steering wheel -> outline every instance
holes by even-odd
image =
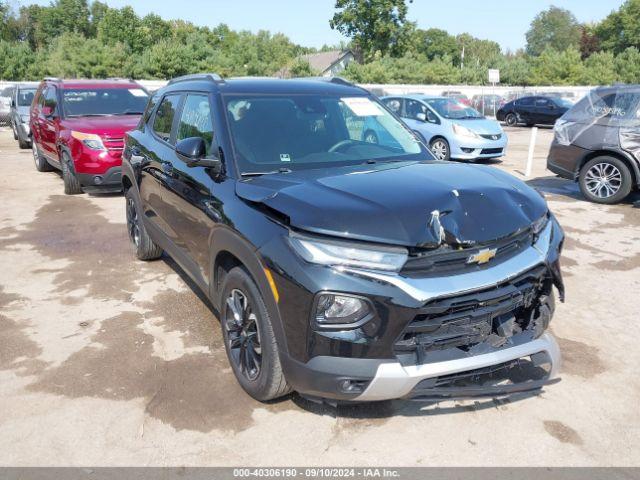
[[[338,142],[331,147],[329,148],[328,152],[333,153],[337,151],[344,146],[356,143],[354,140],[350,139],[346,139]]]

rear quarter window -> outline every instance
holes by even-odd
[[[623,92],[617,91],[606,91],[604,92],[592,91],[581,100],[562,117],[565,120],[578,123],[595,123],[616,126],[640,126],[640,91]]]

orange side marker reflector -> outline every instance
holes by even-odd
[[[279,293],[278,291],[271,272],[269,269],[265,268],[264,267],[264,271],[271,289],[276,303],[279,303]]]

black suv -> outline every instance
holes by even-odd
[[[218,309],[227,354],[238,381],[252,397],[265,401],[295,390],[308,397],[349,401],[365,401],[397,398],[446,399],[472,396],[504,396],[523,391],[535,392],[555,379],[559,358],[558,346],[546,330],[554,310],[553,284],[563,292],[559,258],[564,235],[541,195],[510,175],[491,167],[436,161],[414,134],[370,93],[340,79],[222,79],[213,73],[176,78],[153,96],[137,129],[127,134],[123,166],[128,231],[139,260],[156,259],[166,250]],[[365,124],[382,133],[376,145],[362,140]]]
[[[570,102],[559,97],[554,98],[541,96],[530,96],[517,99],[507,103],[500,108],[496,113],[496,120],[503,121],[509,126],[515,126],[518,124],[525,124],[528,126],[532,126],[536,124],[549,125],[553,125],[572,105]]]
[[[640,187],[640,84],[627,86],[601,87],[592,91],[559,119],[555,126],[555,136],[551,146],[547,161],[548,169],[563,177],[577,181],[584,196],[589,200],[597,203],[610,204],[622,201],[634,189]]]

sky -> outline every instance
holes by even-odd
[[[202,26],[214,26],[225,22],[231,29],[256,31],[261,29],[284,33],[294,42],[309,47],[320,47],[324,44],[334,45],[345,39],[338,32],[331,30],[328,23],[334,12],[335,0],[129,0],[105,0],[112,7],[132,6],[140,16],[153,12],[167,19],[183,19]],[[598,21],[620,6],[625,0],[449,0],[445,1],[431,0],[415,0],[409,7],[409,19],[417,22],[419,28],[441,28],[452,34],[467,32],[479,38],[493,40],[499,43],[503,50],[514,50],[526,46],[525,34],[536,13],[553,5],[571,10],[580,22]],[[13,5],[36,3],[47,5],[49,0],[12,0]]]

